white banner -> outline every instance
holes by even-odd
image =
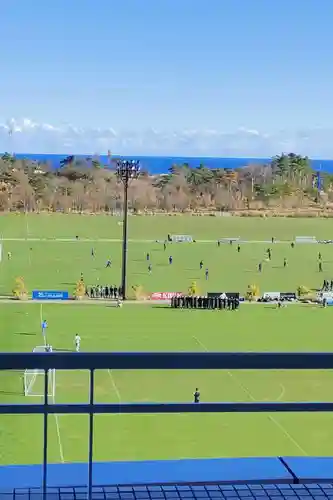
[[[219,242],[224,243],[230,243],[230,241],[235,242],[236,242],[240,241],[240,237],[231,237],[229,238],[223,238],[218,240]]]
[[[312,243],[318,243],[316,237],[314,236],[296,236],[295,241],[295,242],[299,244],[299,243],[303,243],[307,244]]]
[[[280,300],[280,292],[266,292],[263,294],[263,298],[265,299],[272,300]]]
[[[174,297],[179,297],[183,295],[183,293],[181,292],[155,292],[151,294],[150,299],[153,300],[170,300]]]
[[[323,301],[323,299],[329,300],[333,300],[333,292],[317,292],[316,297],[318,301]]]
[[[190,235],[171,235],[171,238],[172,242],[183,242],[192,243],[193,241],[193,237]]]

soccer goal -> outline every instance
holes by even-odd
[[[44,370],[38,369],[26,369],[24,372],[24,392],[25,396],[31,396],[44,397],[45,383],[45,374]],[[48,371],[48,396],[53,398],[55,397],[56,375],[56,369],[52,369]],[[33,352],[52,352],[52,346],[38,346],[33,349]]]

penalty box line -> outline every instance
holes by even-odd
[[[282,431],[287,438],[299,449],[304,456],[308,456],[307,452],[304,449],[291,435],[283,425],[279,422],[271,415],[267,415],[268,419],[281,431]],[[259,402],[248,389],[249,388],[245,387],[233,373],[227,370],[227,374],[232,381],[254,402]],[[195,336],[192,337],[200,347],[206,352],[210,352],[202,341],[201,341]],[[280,399],[281,395],[279,398]]]
[[[65,463],[64,453],[63,448],[61,436],[59,421],[59,416],[58,414],[54,414],[55,421],[56,427],[56,431],[59,448],[60,459],[62,463]],[[53,396],[52,400],[53,404],[56,404],[55,396]]]

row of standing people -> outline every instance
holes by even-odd
[[[100,285],[94,285],[96,286],[91,286],[87,288],[86,293],[86,295],[92,298],[115,299],[121,298],[122,296],[122,288],[115,285],[108,285],[104,286]]]
[[[234,310],[238,309],[239,305],[239,298],[235,297],[228,297],[225,295],[213,297],[199,296],[187,296],[173,297],[171,301],[171,308],[202,309],[225,309]]]

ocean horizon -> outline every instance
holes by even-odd
[[[152,175],[167,174],[171,166],[175,164],[182,164],[187,163],[193,168],[197,168],[202,164],[211,169],[232,169],[241,168],[252,164],[270,164],[271,158],[230,157],[190,157],[168,156],[147,156],[113,155],[112,159],[121,158],[127,160],[135,159],[140,161],[141,169],[146,171]],[[14,154],[19,159],[25,159],[35,160],[41,162],[48,162],[54,169],[59,168],[63,159],[69,156],[68,154]],[[320,171],[328,173],[333,173],[333,159],[310,159],[311,166],[314,171]],[[106,155],[98,155],[103,164],[108,165],[110,158]],[[81,159],[90,158],[93,156],[79,154],[74,156]]]

